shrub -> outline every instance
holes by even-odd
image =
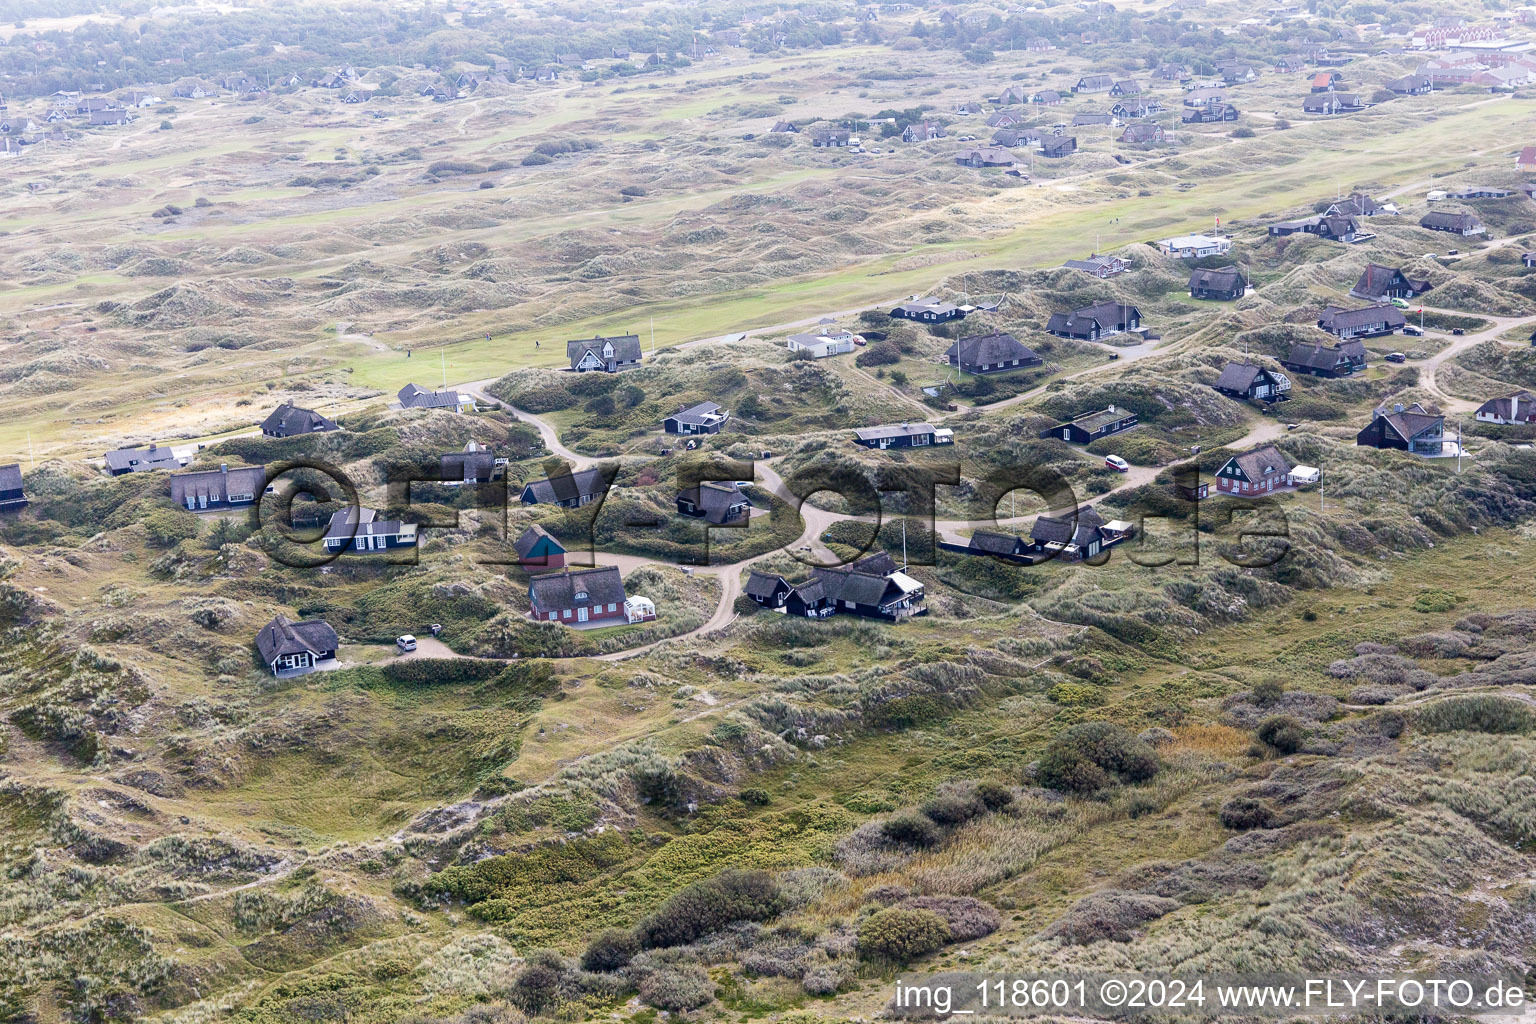
[[[771,796],[765,789],[754,787],[748,787],[738,792],[738,798],[741,802],[750,806],[766,806],[771,803]]]
[[[902,908],[930,911],[941,918],[949,929],[951,941],[967,941],[981,938],[994,932],[1001,926],[1001,914],[991,905],[972,896],[916,896],[901,903]]]
[[[532,959],[518,974],[512,985],[510,995],[515,1004],[530,1013],[537,1013],[554,1005],[558,1000],[561,973],[557,966],[544,959]]]
[[[590,940],[580,962],[583,970],[595,972],[610,972],[626,967],[639,948],[639,942],[632,933],[621,929],[611,928],[599,932]]]
[[[1272,715],[1262,721],[1256,729],[1256,737],[1268,747],[1282,754],[1293,754],[1300,750],[1305,741],[1307,732],[1300,722],[1290,715]]]
[[[484,190],[491,189],[495,187],[493,182],[488,180],[484,180],[479,183],[478,188]]]
[[[953,793],[941,793],[922,805],[921,813],[937,824],[944,825],[957,825],[962,824],[984,813],[986,809],[979,797],[974,794],[964,795]]]
[[[893,907],[875,912],[861,923],[857,932],[857,946],[860,956],[866,959],[902,965],[940,949],[952,939],[949,927],[941,917],[930,910]]]
[[[1536,724],[1536,713],[1519,701],[1509,697],[1494,695],[1476,695],[1449,699],[1430,704],[1417,712],[1414,719],[1416,726],[1426,732],[1466,731],[1493,734],[1526,733]]]
[[[546,164],[552,162],[552,158],[546,155],[538,153],[530,153],[522,158],[521,163],[524,166],[536,166]]]
[[[1130,940],[1135,927],[1171,912],[1181,906],[1176,900],[1147,894],[1107,890],[1092,894],[1080,900],[1059,920],[1045,931],[1045,936],[1084,946],[1102,940],[1125,942]]]
[[[1371,717],[1368,721],[1369,725],[1381,736],[1394,739],[1400,737],[1407,727],[1407,718],[1403,713],[1396,711],[1384,711]]]
[[[729,870],[709,880],[687,886],[673,894],[655,911],[641,922],[637,929],[639,941],[648,948],[684,945],[737,921],[762,921],[773,917],[782,909],[783,897],[772,877],[763,871]]]
[[[1254,686],[1253,691],[1254,702],[1262,706],[1272,706],[1279,702],[1284,692],[1283,684],[1276,680],[1265,680]]]
[[[942,838],[942,833],[933,820],[924,815],[908,812],[888,818],[881,826],[882,834],[889,840],[896,843],[917,848],[928,848],[938,845]]]
[[[170,547],[182,541],[196,536],[201,523],[193,513],[173,508],[155,508],[148,511],[141,520],[151,543],[161,547]]]
[[[1037,780],[1046,787],[1066,792],[1091,793],[1115,782],[1133,783],[1147,781],[1155,776],[1159,768],[1158,758],[1152,748],[1120,726],[1105,722],[1089,722],[1069,727],[1053,740],[1041,758],[1036,773]]]
[[[659,1009],[674,1012],[690,1010],[706,1005],[714,999],[715,986],[706,971],[698,965],[683,964],[661,968],[652,972],[640,982],[638,989],[641,1000]]]
[[[450,174],[478,174],[483,173],[487,170],[483,165],[467,161],[441,160],[428,165],[427,172],[437,176],[442,176]]]
[[[1219,820],[1224,827],[1239,831],[1271,828],[1275,826],[1275,816],[1272,810],[1260,800],[1247,797],[1233,797],[1222,805],[1219,812]]]
[[[899,362],[901,355],[899,348],[889,342],[881,342],[867,347],[855,357],[855,365],[861,367],[872,367],[893,364]]]
[[[987,781],[978,784],[976,788],[976,795],[981,800],[988,810],[996,811],[1011,805],[1014,799],[1012,792],[1008,787],[996,782]]]

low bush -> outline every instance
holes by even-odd
[[[861,923],[857,932],[857,946],[860,956],[868,960],[903,965],[936,951],[951,941],[951,932],[944,919],[930,910],[893,907],[875,912]]]
[[[714,999],[715,986],[705,969],[692,963],[661,968],[652,972],[639,983],[638,990],[640,999],[649,1005],[670,1012],[680,1012],[700,1008]]]
[[[887,342],[881,342],[867,347],[855,357],[855,365],[859,367],[871,367],[894,364],[900,361],[901,355],[899,348],[894,344]]]
[[[1135,928],[1179,908],[1179,902],[1169,898],[1139,893],[1107,890],[1092,894],[1080,900],[1044,933],[1046,937],[1059,939],[1070,944],[1085,945],[1098,941],[1126,942],[1131,939]]]
[[[1419,710],[1414,717],[1414,724],[1423,732],[1438,733],[1453,731],[1463,731],[1493,734],[1516,734],[1530,732],[1536,723],[1536,713],[1528,706],[1513,698],[1496,695],[1474,695],[1448,699],[1431,704]]]
[[[978,784],[976,788],[976,794],[988,810],[995,811],[1000,810],[1012,804],[1014,799],[1012,791],[1008,787],[996,782],[987,781]]]
[[[676,892],[638,925],[637,934],[640,943],[649,948],[684,945],[738,921],[764,921],[777,915],[783,907],[783,897],[771,876],[763,871],[729,870],[711,879],[684,887]]]
[[[1133,783],[1148,781],[1155,776],[1159,768],[1159,761],[1153,749],[1122,727],[1106,722],[1089,722],[1069,727],[1056,737],[1047,748],[1038,765],[1036,779],[1041,785],[1064,792],[1090,794],[1116,782]]]
[[[928,848],[938,845],[942,840],[942,832],[932,819],[924,815],[910,812],[906,812],[887,819],[880,828],[884,837],[894,843],[917,848]]]
[[[939,825],[960,825],[984,813],[987,809],[977,794],[941,793],[924,804],[920,809],[922,814]]]
[[[1001,914],[991,905],[974,897],[934,895],[913,897],[903,902],[900,906],[905,909],[927,910],[939,916],[949,929],[951,941],[959,942],[977,939],[995,932],[1001,926]]]
[[[1273,828],[1276,823],[1275,816],[1270,807],[1261,801],[1250,797],[1232,797],[1221,806],[1218,817],[1224,827],[1239,831]]]
[[[1263,720],[1256,729],[1256,736],[1260,742],[1283,755],[1296,753],[1304,745],[1308,732],[1297,719],[1289,715],[1272,715]]]
[[[589,941],[580,961],[583,970],[594,972],[612,972],[625,967],[639,950],[639,942],[632,933],[621,929],[610,928],[599,932]]]

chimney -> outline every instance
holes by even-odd
[[[1404,411],[1404,407],[1402,403],[1395,403],[1394,406],[1394,413],[1400,414]]]
[[[1107,406],[1106,412],[1113,413],[1116,411],[1114,405],[1111,404]]]

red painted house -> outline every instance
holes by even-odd
[[[569,567],[561,572],[534,576],[529,583],[530,617],[536,620],[578,625],[589,623],[620,624],[630,621],[625,605],[627,600],[619,568],[614,565],[572,571]]]
[[[1233,457],[1217,471],[1217,491],[1222,494],[1240,497],[1254,497],[1290,486],[1294,464],[1273,445],[1266,445]]]

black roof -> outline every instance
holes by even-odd
[[[628,362],[636,362],[641,359],[642,351],[639,338],[634,333],[620,336],[610,337],[597,336],[593,338],[567,341],[567,353],[570,364],[574,369],[589,351],[597,358],[607,363]],[[612,355],[604,357],[604,348],[608,345],[612,346]]]
[[[1031,538],[1039,544],[1062,544],[1073,543],[1081,547],[1089,544],[1106,522],[1093,506],[1084,506],[1077,509],[1075,524],[1071,512],[1061,515],[1040,515],[1035,521],[1031,530]]]
[[[594,468],[531,481],[525,485],[525,491],[531,489],[536,503],[559,503],[596,495],[601,492],[605,484],[605,474],[600,470]]]
[[[1246,279],[1235,265],[1216,269],[1197,269],[1192,272],[1189,282],[1189,289],[1203,288],[1209,290],[1222,291],[1245,290],[1247,285]]]
[[[696,486],[682,490],[677,495],[677,500],[690,502],[699,510],[703,512],[706,519],[712,522],[722,522],[728,515],[733,506],[737,507],[750,504],[744,494],[729,485],[713,482],[705,482]]]
[[[1392,305],[1374,305],[1352,310],[1331,306],[1325,308],[1317,324],[1324,329],[1332,331],[1345,330],[1382,322],[1394,327],[1402,327],[1406,321],[1402,312]]]
[[[160,446],[152,443],[148,448],[133,446],[105,453],[104,460],[108,469],[114,472],[129,470],[140,471],[179,467],[179,461],[170,447]]]
[[[970,549],[992,554],[1014,554],[1018,550],[1020,538],[1015,535],[989,531],[977,531],[971,536]]]
[[[1040,358],[1006,331],[962,338],[952,344],[946,352],[946,358],[957,358],[962,365],[993,365],[1018,359],[1027,360]]]
[[[296,407],[290,399],[272,411],[261,425],[262,432],[277,433],[289,436],[308,433],[336,430],[338,426],[334,421],[312,410]]]
[[[457,391],[428,391],[411,382],[398,391],[397,397],[402,407],[407,408],[457,408],[460,401]]]
[[[1330,345],[1312,345],[1299,343],[1293,344],[1285,361],[1286,363],[1317,370],[1328,370],[1336,367],[1344,354],[1340,348]]]
[[[1252,385],[1254,381],[1263,371],[1261,367],[1253,364],[1233,362],[1228,362],[1213,387],[1220,390],[1246,392]]]
[[[749,596],[764,599],[771,598],[782,587],[787,589],[789,585],[787,581],[783,576],[761,572],[757,570],[752,570],[743,591]]]
[[[256,645],[266,664],[270,665],[279,656],[293,654],[312,653],[317,655],[336,651],[339,644],[338,636],[332,627],[322,620],[292,621],[280,614],[275,617],[256,635]]]
[[[581,604],[597,605],[611,603],[622,606],[626,599],[620,569],[616,566],[603,566],[594,568],[537,575],[530,580],[530,598],[546,609],[574,608]],[[584,593],[584,598],[577,596]]]

